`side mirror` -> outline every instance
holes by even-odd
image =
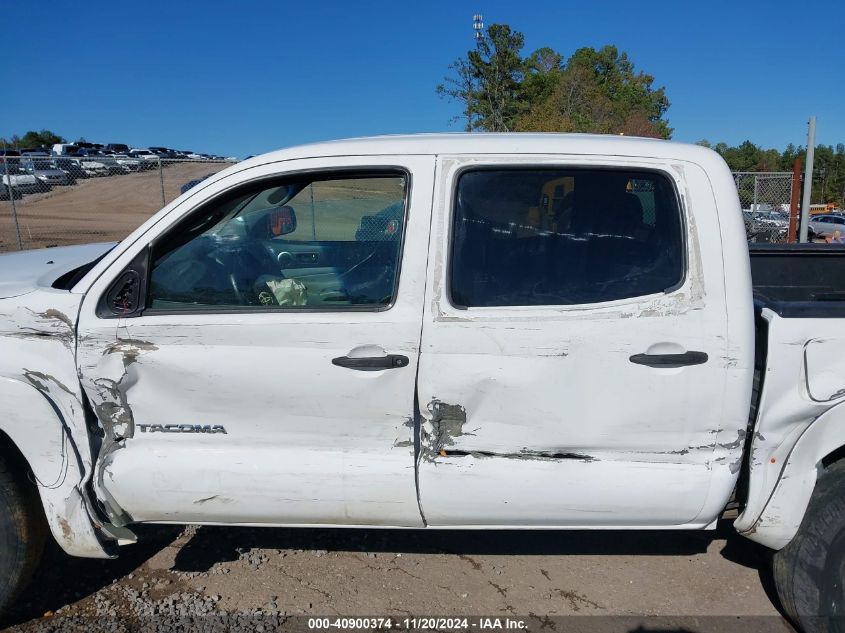
[[[286,235],[295,231],[297,226],[296,214],[293,208],[287,205],[285,206],[277,207],[271,210],[268,218],[269,230],[271,237]]]
[[[144,303],[146,297],[147,273],[149,262],[150,251],[149,246],[138,254],[135,258],[114,281],[106,292],[101,296],[97,306],[96,313],[99,318],[126,318],[139,316],[145,308]]]

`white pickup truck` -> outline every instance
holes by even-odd
[[[38,560],[45,525],[68,555],[109,558],[135,539],[130,526],[140,523],[437,528],[713,529],[727,507],[738,509],[737,531],[775,550],[775,579],[786,611],[807,628],[822,626],[812,616],[845,614],[845,292],[842,251],[768,247],[749,256],[740,206],[730,171],[718,155],[702,147],[612,136],[475,134],[382,137],[323,143],[278,151],[236,164],[191,188],[119,243],[33,251],[0,256],[0,578],[0,607],[12,600]]]

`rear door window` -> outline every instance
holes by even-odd
[[[523,306],[591,304],[661,293],[679,285],[684,279],[685,252],[682,217],[674,185],[667,176],[656,172],[609,169],[513,169],[466,170],[458,179],[454,207],[449,281],[451,301],[458,307]]]

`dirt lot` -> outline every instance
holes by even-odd
[[[727,521],[714,533],[654,532],[491,532],[241,528],[145,526],[139,544],[124,547],[120,558],[110,561],[71,559],[53,551],[8,623],[13,631],[82,630],[113,630],[116,621],[172,629],[187,615],[197,616],[185,630],[210,622],[222,622],[240,630],[256,630],[256,626],[306,629],[308,621],[296,615],[433,616],[478,615],[523,618],[529,630],[582,631],[675,630],[696,631],[792,631],[774,606],[765,550],[735,535]]]
[[[27,195],[15,202],[24,248],[35,248],[92,242],[120,240],[162,207],[161,182],[163,177],[166,202],[179,196],[181,186],[187,182],[228,167],[229,163],[180,163],[164,167],[161,178],[157,169],[117,176],[91,178],[80,180],[74,186],[56,186],[49,192]],[[10,200],[0,200],[0,252],[17,250],[17,240],[12,217],[12,206]]]

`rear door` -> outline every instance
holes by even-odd
[[[421,525],[415,485],[412,422],[432,192],[433,158],[385,156],[286,161],[235,174],[204,188],[130,245],[87,294],[80,317],[78,371],[106,437],[94,480],[99,494],[122,520],[275,524]],[[391,236],[360,235],[360,227],[388,208],[400,209]],[[134,310],[134,294],[141,294],[140,309]]]
[[[419,471],[421,505],[429,525],[647,526],[706,525],[712,520],[732,487],[737,469],[728,469],[724,451],[740,442],[744,419],[723,416],[723,388],[730,362],[725,343],[727,321],[717,213],[705,172],[693,164],[668,165],[655,160],[545,156],[480,160],[457,156],[441,158],[419,374],[419,405],[423,417]]]

